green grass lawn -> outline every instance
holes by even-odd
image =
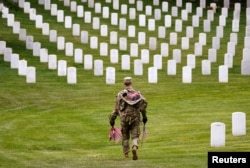
[[[12,33],[12,28],[7,27],[6,19],[0,19],[0,40],[7,40],[7,47],[11,47],[14,53],[20,53],[20,59],[26,59],[29,66],[35,66],[37,80],[35,84],[26,84],[25,76],[18,76],[17,69],[10,69],[10,63],[3,60],[3,55],[0,56],[0,167],[7,168],[35,168],[102,167],[106,167],[171,168],[207,168],[207,151],[250,151],[250,135],[236,137],[232,136],[231,121],[232,112],[241,111],[247,114],[247,131],[250,127],[249,113],[250,87],[250,77],[241,75],[240,70],[245,31],[245,9],[242,9],[242,19],[238,35],[239,41],[234,58],[234,67],[229,70],[229,83],[218,83],[218,66],[223,64],[224,55],[231,30],[231,21],[233,9],[229,9],[229,17],[227,21],[227,25],[224,29],[225,36],[221,41],[221,48],[218,52],[217,62],[212,64],[212,74],[207,76],[201,75],[201,61],[207,58],[207,51],[211,46],[211,39],[215,34],[215,28],[218,23],[219,11],[215,15],[215,20],[212,25],[212,32],[208,34],[208,44],[203,49],[204,56],[198,57],[196,63],[196,67],[192,72],[192,83],[188,84],[182,83],[182,67],[186,65],[186,55],[193,52],[193,47],[186,51],[182,51],[182,63],[177,65],[177,76],[168,76],[166,72],[167,60],[172,59],[172,50],[181,46],[170,46],[170,56],[163,58],[163,69],[158,71],[158,84],[148,84],[147,73],[147,68],[152,66],[152,56],[149,64],[144,65],[143,76],[133,76],[133,63],[129,71],[120,70],[121,64],[111,64],[108,57],[101,57],[105,67],[111,66],[116,68],[116,84],[112,85],[105,84],[105,76],[94,77],[93,70],[84,70],[82,65],[74,63],[73,57],[66,57],[63,51],[57,51],[55,43],[49,43],[49,37],[41,35],[41,29],[35,29],[34,22],[30,21],[21,9],[11,8],[10,12],[15,14],[15,19],[22,22],[21,27],[27,29],[28,34],[34,36],[35,41],[40,41],[43,47],[48,48],[50,53],[56,54],[59,59],[67,60],[68,65],[77,67],[77,84],[67,84],[66,77],[57,77],[57,70],[48,70],[47,64],[39,62],[39,57],[32,57],[32,50],[25,50],[25,42],[18,41],[18,35]],[[121,143],[116,144],[109,141],[108,136],[110,128],[108,118],[113,109],[115,96],[123,87],[122,82],[124,76],[132,76],[134,80],[134,87],[142,92],[148,101],[148,120],[147,127],[148,135],[139,148],[138,154],[139,161],[125,160],[122,151]],[[80,38],[71,36],[71,30],[64,29],[64,23],[56,23],[56,17],[52,17],[38,3],[31,3],[32,7],[36,8],[38,13],[44,15],[44,22],[51,23],[51,29],[57,29],[59,35],[65,36],[68,41],[74,41],[74,47],[82,47],[85,54],[93,54],[94,59],[100,58],[99,51],[90,49],[88,45],[80,44]],[[226,147],[210,148],[210,123],[219,121],[226,124]],[[92,24],[85,24],[81,19],[73,18],[74,22],[81,23],[81,28],[89,30],[90,34],[99,35],[98,31],[90,29]],[[77,16],[69,11],[69,7],[63,7],[63,2],[51,1],[58,4],[58,8],[64,9],[67,15]],[[198,33],[202,31],[202,26],[195,29],[195,37],[191,39],[194,44],[198,38]],[[99,37],[101,41],[110,42],[106,37]],[[109,31],[118,29],[117,27],[109,25]],[[127,32],[120,31],[118,36],[125,36]],[[151,55],[159,53],[159,48],[155,51],[150,52]],[[128,54],[130,51],[120,51],[120,54]],[[185,22],[185,26],[192,24],[189,18],[189,22]],[[116,119],[116,127],[119,127],[119,119]],[[131,21],[131,24],[136,25],[138,21]],[[109,24],[106,19],[100,22]],[[131,38],[127,40],[132,42],[136,39]],[[147,28],[138,28],[139,32]],[[185,36],[185,30],[179,36]],[[139,48],[148,48],[147,44]],[[158,39],[158,44],[165,39]],[[93,9],[85,8],[93,13]],[[110,46],[114,48],[119,48],[115,45]],[[153,36],[155,32],[148,32]],[[159,20],[158,25],[163,23]]]

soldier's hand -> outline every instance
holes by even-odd
[[[143,123],[146,124],[148,119],[147,118],[146,116],[144,119],[143,117]]]
[[[115,124],[115,122],[114,121],[110,121],[110,126],[112,126],[112,128]]]

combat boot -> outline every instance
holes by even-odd
[[[125,153],[124,155],[126,160],[127,159],[129,158],[128,153]]]
[[[137,151],[137,146],[133,146],[132,151],[133,155],[132,159],[134,160],[138,160]]]

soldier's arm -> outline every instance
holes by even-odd
[[[109,117],[110,122],[111,126],[113,122],[114,124],[115,120],[119,114],[119,109],[118,111],[119,107],[119,104],[118,95],[115,100],[115,106],[112,113],[111,113]]]

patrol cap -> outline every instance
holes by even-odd
[[[124,83],[131,83],[132,81],[132,77],[125,77],[124,79]]]

